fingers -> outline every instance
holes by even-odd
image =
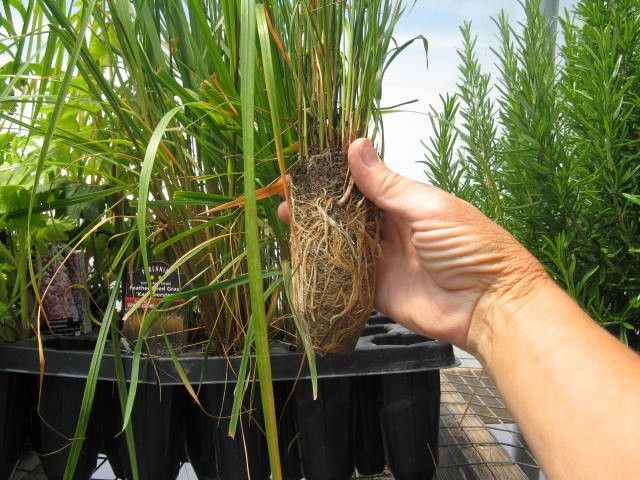
[[[350,171],[360,191],[381,209],[397,216],[407,221],[419,220],[429,216],[448,195],[435,187],[413,181],[394,172],[386,167],[377,154],[370,140],[366,139],[358,139],[350,145],[348,154]]]
[[[283,202],[279,204],[277,211],[278,216],[281,220],[285,224],[289,225],[291,220],[290,218],[290,214],[288,205],[286,201],[283,201]]]

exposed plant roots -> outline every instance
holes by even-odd
[[[292,174],[291,191],[291,250],[293,270],[293,300],[295,312],[305,325],[315,351],[319,353],[352,351],[372,309],[375,277],[375,264],[379,252],[377,210],[360,192],[350,180],[347,169],[346,153],[339,151],[328,151],[303,160]]]

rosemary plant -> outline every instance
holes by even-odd
[[[434,183],[470,201],[508,229],[544,263],[552,275],[594,317],[626,341],[628,333],[639,328],[640,289],[636,238],[640,232],[638,205],[628,200],[636,198],[640,184],[636,170],[640,144],[638,133],[640,112],[638,71],[640,50],[640,8],[635,1],[602,2],[583,0],[561,20],[563,38],[558,49],[538,0],[527,0],[523,5],[527,17],[520,31],[514,28],[503,13],[496,18],[501,43],[494,49],[500,72],[493,90],[489,76],[480,69],[469,25],[464,25],[458,93],[445,101],[442,113],[434,121],[440,126],[426,153],[427,174]],[[450,144],[458,139],[457,157]],[[460,120],[456,127],[456,110]]]

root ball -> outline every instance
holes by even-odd
[[[341,151],[327,151],[303,160],[292,174],[291,191],[291,249],[293,272],[293,308],[305,326],[315,351],[320,354],[331,352],[352,352],[372,308],[375,283],[375,265],[379,252],[377,210],[359,191],[352,181],[348,172],[346,153]]]

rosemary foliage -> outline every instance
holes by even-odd
[[[494,50],[500,71],[494,87],[488,74],[481,70],[475,51],[475,40],[467,23],[461,28],[463,41],[457,94],[443,100],[443,111],[432,120],[438,126],[426,152],[427,175],[433,183],[472,202],[493,219],[507,228],[544,263],[550,273],[591,315],[626,341],[628,333],[639,329],[640,285],[637,237],[640,233],[638,204],[633,202],[639,193],[638,158],[640,154],[640,6],[633,0],[610,2],[582,0],[560,20],[563,41],[556,43],[552,26],[541,10],[539,0],[527,0],[523,5],[527,20],[516,30],[502,12],[495,20],[500,41]]]

